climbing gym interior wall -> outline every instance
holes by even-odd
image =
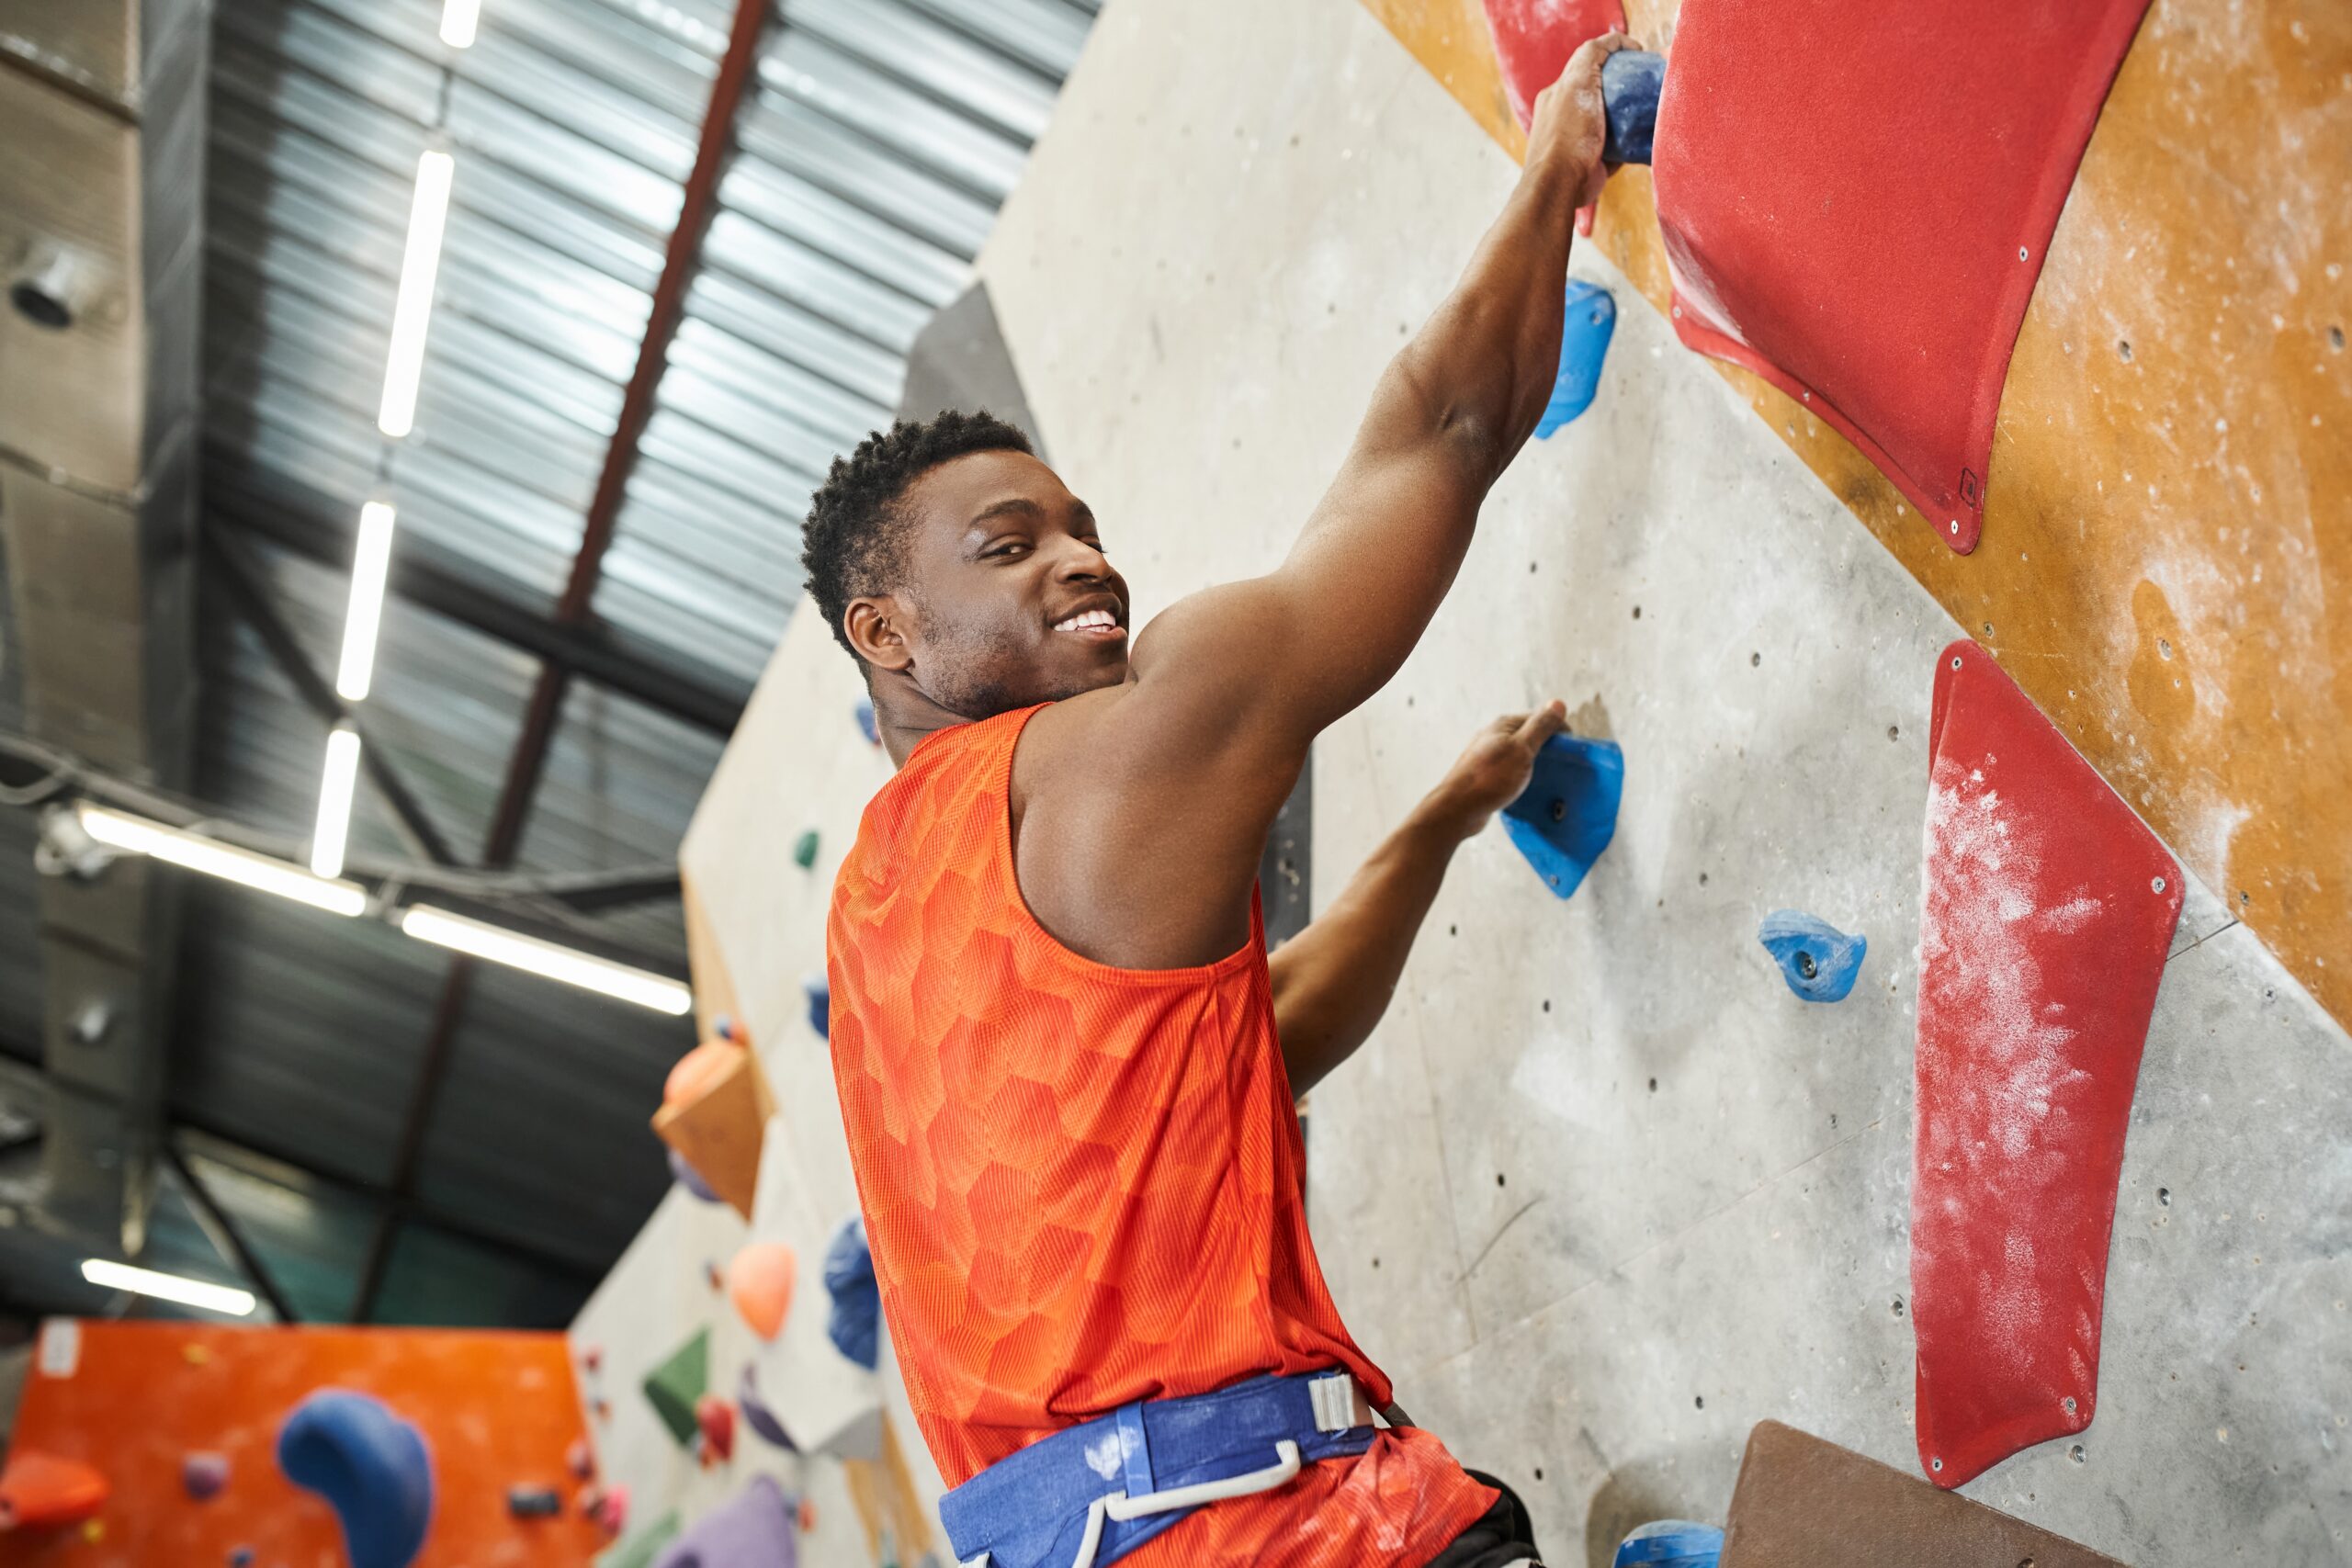
[[[575,1361],[606,1473],[630,1489],[630,1519],[617,1549],[657,1546],[772,1483],[796,1519],[799,1551],[812,1563],[915,1563],[944,1547],[933,1511],[941,1486],[917,1439],[886,1348],[870,1371],[847,1356],[834,1340],[827,1255],[857,1206],[822,1032],[823,920],[831,881],[865,802],[888,776],[888,758],[862,737],[854,715],[864,687],[817,615],[797,615],[704,797],[682,852],[698,1010],[707,1036],[726,1025],[759,1060],[763,1096],[756,1109],[726,1106],[719,1093],[696,1101],[693,1115],[718,1122],[718,1132],[693,1125],[672,1142],[708,1148],[731,1122],[749,1132],[745,1211],[684,1184],[674,1187],[571,1328]],[[780,1321],[742,1306],[729,1277],[745,1247],[784,1247],[793,1261]],[[731,1437],[715,1449],[695,1407],[729,1422]],[[711,1551],[708,1563],[767,1561]]]
[[[2188,453],[2193,376],[2169,371],[2163,403],[2112,406],[2104,363],[2067,384],[2068,431],[2041,434],[2063,390],[2053,368],[2030,435],[2005,414],[1978,551],[1956,557],[1802,409],[1714,371],[1640,298],[1639,172],[1611,188],[1599,236],[1571,265],[1620,302],[1600,395],[1585,418],[1524,455],[1495,495],[1453,594],[1399,680],[1323,741],[1315,762],[1317,902],[1431,782],[1478,718],[1557,694],[1624,746],[1627,785],[1615,843],[1572,901],[1557,904],[1492,830],[1459,859],[1382,1032],[1314,1098],[1309,1201],[1340,1304],[1421,1422],[1528,1492],[1549,1550],[1566,1557],[1654,1516],[1719,1517],[1747,1427],[1774,1416],[1916,1472],[1908,1256],[1914,1024],[1931,688],[1946,644],[1975,636],[2147,815],[2194,874],[2150,1031],[2120,1191],[2095,1424],[1996,1468],[1971,1494],[2136,1562],[2205,1561],[2250,1538],[2317,1560],[2352,1522],[2333,1437],[2352,1404],[2352,1273],[2334,1236],[2352,1173],[2327,1158],[2352,1098],[2346,1036],[2241,915],[2241,882],[2188,818],[2158,807],[2232,770],[2322,787],[2285,760],[2341,719],[2286,725],[2266,701],[2240,710],[2276,768],[2211,729],[2201,774],[2112,765],[2151,733],[2128,709],[2141,639],[2109,630],[2122,550],[2183,537],[2176,578],[2213,595],[2198,646],[2222,662],[2257,634],[2325,642],[2316,557],[2346,542],[2317,465],[2266,490],[2276,523],[2248,542],[2249,506],[2179,501],[2236,468],[2086,437],[2161,406]],[[1032,405],[1072,487],[1096,508],[1147,611],[1204,581],[1270,567],[1337,464],[1381,361],[1447,288],[1516,174],[1513,159],[1361,7],[1134,5],[1110,13],[983,265]],[[2188,309],[2137,276],[2079,307],[2099,318],[2057,344],[2030,314],[2018,378],[2130,334],[2142,374],[2176,355],[2224,371],[2205,322],[2110,329],[2104,311]],[[1761,917],[1789,906],[1871,940],[1854,995],[1832,1008],[1800,1002],[1755,939]],[[2276,810],[2313,835],[2275,880],[2337,889],[2346,834],[2282,800]],[[2282,704],[2336,704],[2345,689],[2322,661],[2273,682]],[[2116,462],[2157,491],[2154,523],[2124,505]],[[2304,362],[2332,354],[2309,298],[2297,308]],[[2199,266],[2225,267],[2234,230],[2203,224]],[[1445,24],[1464,52],[1488,47],[1476,6]],[[2325,955],[2290,930],[2279,949],[2313,977]],[[2173,266],[2176,210],[2140,265]],[[1253,40],[1211,58],[1180,41],[1202,34]],[[2302,447],[2274,400],[2260,438]],[[2203,28],[2151,19],[2160,50]],[[2043,284],[2064,281],[2071,208]]]
[[[1313,768],[1314,900],[1323,906],[1487,716],[1560,696],[1578,733],[1621,745],[1626,781],[1614,840],[1571,899],[1555,898],[1497,828],[1459,856],[1381,1031],[1312,1102],[1308,1201],[1340,1307],[1418,1421],[1525,1495],[1552,1562],[1604,1563],[1627,1528],[1664,1516],[1722,1519],[1751,1428],[1780,1420],[1928,1480],[1915,1377],[1914,1300],[1915,1076],[1939,676],[1983,674],[2049,720],[2147,827],[2170,936],[2149,964],[2155,997],[2129,1115],[2092,1369],[2058,1436],[1993,1464],[1964,1494],[2134,1564],[2338,1560],[2352,1546],[2352,1489],[2339,1460],[2352,1407],[2352,1168],[2340,1153],[2352,1115],[2346,772],[2345,513],[2342,194],[2311,174],[2345,139],[2342,18],[2281,4],[2249,26],[2158,0],[2127,53],[2024,315],[1962,556],[1804,400],[1691,352],[1678,334],[1646,170],[1616,180],[1570,273],[1615,299],[1615,332],[1591,409],[1522,457],[1494,494],[1453,593],[1402,675],[1319,742]],[[1518,135],[1476,4],[1124,0],[1108,9],[978,266],[1039,431],[1134,588],[1136,624],[1194,588],[1272,568],[1340,462],[1378,370],[1451,285],[1515,177]],[[755,1468],[814,1506],[811,1560],[944,1561],[932,1473],[882,1352],[871,1377],[838,1351],[819,1264],[855,1205],[814,997],[829,881],[888,762],[853,729],[856,677],[812,613],[797,617],[698,814],[683,855],[704,1026],[726,1017],[759,1059],[763,1127],[750,1213],[676,1189],[575,1328],[573,1348],[608,1471],[632,1487],[639,1520],[717,1508]],[[722,1462],[643,1389],[702,1335],[693,1395],[756,1382],[799,1454],[742,1437]],[[1869,941],[1852,993],[1830,1006],[1803,1000],[1758,931],[1774,911],[1802,910]],[[723,1286],[734,1251],[752,1240],[790,1247],[798,1280],[778,1337],[761,1340]],[[1645,43],[1671,46],[1674,16],[1633,5]],[[1956,1214],[2006,1201],[1996,1186],[1948,1194]]]

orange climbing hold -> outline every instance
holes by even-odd
[[[741,1248],[729,1265],[727,1280],[729,1296],[740,1315],[760,1338],[772,1341],[781,1330],[789,1305],[797,1273],[797,1257],[790,1247],[781,1244],[754,1242]]]
[[[103,1474],[87,1464],[36,1450],[20,1450],[10,1454],[5,1471],[0,1471],[0,1530],[53,1528],[91,1519],[107,1501],[111,1488]]]
[[[670,1106],[687,1104],[700,1097],[741,1059],[744,1047],[724,1039],[714,1039],[701,1043],[683,1055],[673,1066],[664,1083],[663,1104]]]

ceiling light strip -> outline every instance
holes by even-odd
[[[424,353],[454,175],[453,158],[447,152],[430,149],[420,155],[402,269],[397,296],[379,422],[382,434],[396,439],[408,436],[413,425]]]
[[[239,849],[220,841],[84,802],[76,811],[82,828],[97,842],[297,901],[340,916],[355,917],[366,910],[367,891],[354,882],[321,877],[300,866]]]
[[[639,1005],[674,1017],[691,1010],[693,995],[687,986],[673,978],[614,962],[424,904],[401,909],[398,919],[401,931],[412,937]]]

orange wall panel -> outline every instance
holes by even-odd
[[[547,1568],[587,1562],[604,1543],[598,1530],[573,1509],[565,1451],[585,1430],[564,1338],[555,1334],[342,1328],[243,1328],[200,1324],[79,1322],[80,1348],[72,1376],[46,1375],[37,1351],[12,1442],[92,1464],[107,1476],[112,1491],[94,1534],[78,1528],[0,1535],[0,1565],[27,1568],[224,1568],[234,1547],[254,1548],[255,1568],[336,1568],[345,1562],[339,1526],[324,1500],[288,1483],[274,1459],[278,1429],[296,1405],[317,1388],[336,1387],[374,1395],[420,1429],[434,1459],[435,1512],[417,1568]],[[190,1500],[180,1483],[183,1456],[198,1450],[226,1454],[232,1469],[228,1488],[208,1503]],[[505,1494],[512,1484],[555,1486],[567,1506],[560,1517],[512,1518]]]

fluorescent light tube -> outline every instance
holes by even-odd
[[[85,802],[76,812],[83,829],[99,842],[298,901],[339,915],[352,918],[365,911],[367,891],[356,883],[318,877],[301,867]]]
[[[93,1258],[84,1262],[81,1271],[86,1281],[107,1288],[129,1292],[236,1316],[249,1315],[255,1307],[255,1297],[246,1291],[211,1284]]]
[[[693,995],[686,986],[666,977],[424,905],[403,908],[399,920],[401,931],[413,937],[640,1005],[675,1017],[691,1010]]]
[[[428,150],[420,156],[401,275],[398,291],[379,422],[381,433],[395,439],[408,435],[413,427],[424,353],[454,172],[453,159],[447,152]]]
[[[362,507],[336,688],[338,694],[350,703],[363,701],[370,690],[396,516],[394,507],[383,502],[369,502]]]
[[[311,859],[311,871],[316,877],[331,880],[341,876],[361,750],[360,737],[351,728],[339,725],[328,737]]]
[[[445,44],[458,49],[469,48],[476,39],[481,6],[479,0],[447,0],[440,27],[440,38]]]

